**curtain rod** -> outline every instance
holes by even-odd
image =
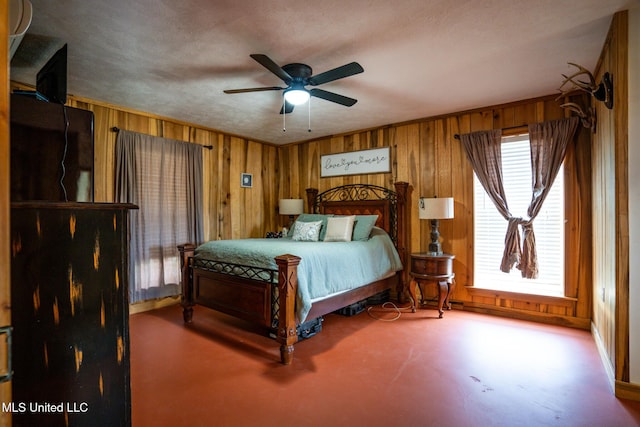
[[[522,125],[507,127],[501,128],[503,131],[516,129],[523,128],[525,129],[529,126],[525,124],[526,125]],[[460,140],[460,134],[454,134],[454,139]]]
[[[212,145],[199,145],[203,148],[205,148],[211,150],[214,148]],[[117,127],[115,126],[111,128],[112,133],[113,132],[117,132],[121,130]],[[195,144],[198,145],[200,144]]]

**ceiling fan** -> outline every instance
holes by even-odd
[[[323,99],[349,107],[355,104],[358,100],[317,88],[308,89],[304,86],[316,86],[360,73],[365,70],[356,61],[313,76],[311,67],[305,64],[297,63],[288,64],[281,67],[266,55],[260,54],[253,54],[249,56],[262,65],[282,80],[288,87],[281,87],[277,86],[253,88],[224,90],[224,93],[230,94],[251,92],[283,90],[285,102],[279,114],[291,113],[296,105],[304,104],[312,96]]]

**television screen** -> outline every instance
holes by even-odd
[[[67,45],[65,44],[62,48],[58,50],[40,70],[37,74],[36,79],[36,91],[45,97],[51,102],[65,104],[67,97]]]
[[[11,158],[10,162],[11,190],[11,201],[27,201],[31,200],[93,202],[94,159],[93,112],[39,100],[32,96],[11,94]]]

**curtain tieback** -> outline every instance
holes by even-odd
[[[533,227],[532,226],[533,223],[531,218],[527,219],[520,217],[510,217],[508,218],[509,224],[509,228],[514,227],[521,226],[524,232],[525,231],[529,230]]]

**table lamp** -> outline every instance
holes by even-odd
[[[279,214],[289,216],[289,230],[293,224],[294,216],[303,213],[304,205],[303,199],[279,199]]]
[[[419,198],[419,219],[431,219],[431,241],[429,245],[429,255],[443,255],[439,239],[440,235],[438,229],[440,219],[449,219],[454,218],[454,199],[450,197],[444,198]]]

